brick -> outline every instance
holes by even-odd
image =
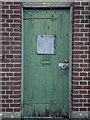
[[[73,60],[75,58],[78,58],[79,60],[80,56],[79,54],[75,54],[71,56],[73,56]],[[73,64],[74,64],[74,63],[73,62]]]
[[[2,107],[9,107],[9,104],[2,104]]]
[[[74,28],[83,28],[84,26],[84,24],[74,24]]]
[[[81,32],[89,32],[89,29],[81,29]]]
[[[73,42],[73,45],[83,45],[83,42],[77,41],[79,42]],[[75,33],[75,35],[76,35],[76,34]]]
[[[86,15],[85,17],[86,19],[90,19],[90,15]]]
[[[2,86],[3,91],[4,90],[8,90],[9,88],[9,86]]]
[[[80,5],[80,2],[74,2],[73,4],[74,6],[77,5],[75,6]]]
[[[80,108],[80,111],[86,111],[86,108]]]
[[[18,77],[12,77],[11,76],[10,80],[13,81],[21,80],[21,77],[18,76],[22,76],[21,75],[20,73],[16,73],[13,75]]]
[[[84,10],[84,6],[74,6],[74,10]]]
[[[2,108],[2,112],[5,112],[5,108]]]
[[[86,36],[85,38],[80,38],[80,41],[87,41],[87,40]]]
[[[10,37],[5,37],[5,40],[10,41],[14,40],[13,39],[13,37],[12,37],[8,36]],[[8,47],[8,46],[7,45],[7,47]]]
[[[77,37],[82,36],[83,36],[83,33],[74,33],[74,36],[79,36]]]
[[[80,73],[80,76],[87,76],[87,73]]]
[[[72,108],[73,111],[78,111],[78,108]]]
[[[9,36],[9,33],[2,33],[3,36]]]
[[[88,20],[81,20],[81,23],[88,23]]]
[[[8,99],[7,98],[6,103],[13,103],[13,99]]]
[[[6,108],[6,112],[13,112],[13,108]]]
[[[14,37],[14,40],[19,41],[21,41],[21,37]]]
[[[10,107],[20,107],[20,104],[10,104]]]
[[[10,14],[13,13],[13,10],[6,10],[6,14]]]
[[[11,18],[17,18],[17,19],[21,18],[21,15],[11,15]]]
[[[6,85],[13,85],[13,82],[6,82]]]
[[[7,15],[3,14],[2,17],[3,18],[9,18],[9,15]]]
[[[14,112],[20,112],[20,108],[14,108]]]
[[[85,33],[86,38],[87,37],[90,37],[90,33]]]
[[[83,71],[88,72],[90,71],[90,68],[84,68]],[[87,75],[88,77],[88,74]]]
[[[73,107],[81,107],[83,105],[81,104],[77,103],[79,104],[73,104]]]
[[[86,6],[85,8],[84,6],[85,10],[90,10],[90,7],[88,6]]]
[[[73,21],[74,25],[76,23],[80,23],[80,20],[74,19]]]
[[[14,32],[21,32],[21,29],[16,29],[18,28],[14,29]]]
[[[14,55],[14,58],[21,58],[21,55]]]
[[[14,92],[10,91],[6,91],[6,94],[12,94]]]
[[[20,88],[20,86],[10,86],[10,90],[19,90]]]
[[[15,92],[13,93],[18,95],[19,94],[20,96],[20,91],[13,91]]]
[[[20,4],[22,3],[17,1],[17,3],[15,0],[14,4],[18,5],[22,5]]]
[[[15,98],[14,103],[20,103],[20,99],[16,99]]]
[[[9,68],[14,66],[12,65],[14,64],[6,64],[6,67],[10,67]]]
[[[82,63],[83,61],[83,59],[73,59],[73,62],[76,63]],[[80,70],[81,72],[81,68],[77,68],[75,69],[73,70]]]
[[[74,54],[83,54],[83,51],[75,51],[71,52]]]
[[[9,27],[9,24],[8,23],[4,23],[3,25],[2,23],[2,27]]]
[[[20,80],[18,83],[18,81],[13,83],[15,84],[13,85],[21,85],[21,84]]]
[[[2,95],[3,100],[4,99],[8,99],[9,97],[9,95]]]
[[[13,27],[16,28],[14,27],[18,28],[19,27],[20,29],[21,25],[22,24],[17,23],[19,24],[10,24],[10,27]],[[15,33],[14,32],[14,34],[15,34]]]
[[[13,5],[15,6],[10,6],[10,9],[21,9],[21,6],[17,6]]]
[[[9,42],[7,41],[3,41],[2,44],[5,45],[9,45]],[[9,33],[6,34],[9,35]],[[3,33],[3,35],[4,35],[4,34]],[[2,50],[2,52],[3,52],[3,51]],[[7,52],[7,51],[6,50],[6,52]]]
[[[11,63],[21,63],[21,60],[17,59],[13,59],[12,58]],[[18,54],[20,53],[15,53]]]
[[[2,9],[9,9],[9,6],[7,5],[2,5]]]
[[[79,50],[79,46],[75,46],[77,45],[71,47],[75,50]]]
[[[86,107],[90,107],[90,103],[86,104],[83,105]]]
[[[17,41],[19,42],[10,42],[10,45],[21,45],[21,42]]]
[[[81,5],[85,5],[84,6],[89,4],[87,3],[89,2],[81,2]]]
[[[6,58],[10,58],[9,59],[14,57],[12,56],[14,55],[6,55]]]
[[[20,72],[22,70],[19,68],[10,68],[10,71],[13,72]]]
[[[80,14],[80,11],[74,11],[73,14],[76,14],[74,15],[79,14]]]
[[[14,14],[21,14],[21,10],[19,9],[15,10],[14,9]]]
[[[90,61],[89,59],[84,59],[85,64],[86,63],[89,63]]]
[[[79,32],[79,29],[73,29],[73,32]]]
[[[7,72],[9,71],[9,68],[2,68],[2,71]]]
[[[21,36],[21,33],[10,33],[10,36]]]
[[[5,95],[5,91],[0,91],[0,95],[1,94]],[[1,84],[4,85],[6,84]]]
[[[80,99],[80,102],[86,102],[86,99]]]
[[[87,67],[87,64],[80,64],[80,67]]]
[[[84,95],[84,98],[90,98],[90,95]]]
[[[6,73],[6,76],[13,76],[13,73]]]
[[[80,58],[87,58],[87,55],[80,55]],[[86,47],[85,47],[86,49],[88,48]],[[83,47],[82,49],[84,49]]]
[[[72,93],[74,94],[78,94],[79,93],[78,90],[74,90]],[[75,83],[74,85],[76,85]],[[77,81],[77,83],[78,83],[78,82]]]
[[[12,23],[13,21],[13,19],[6,19],[6,22]],[[10,29],[9,27],[8,29]]]
[[[21,51],[17,51],[13,50],[9,52],[12,54],[21,54]],[[11,60],[14,61],[14,60],[17,61],[16,59]]]
[[[14,46],[14,49],[18,49],[21,50],[21,46]],[[20,42],[20,44],[21,44],[21,43]]]
[[[82,11],[81,14],[85,14],[85,15],[90,13],[88,12],[90,11]]]
[[[72,68],[79,67],[79,64],[77,63],[72,65],[74,67]]]
[[[20,98],[20,95],[10,95],[10,98]]]
[[[73,89],[82,89],[82,86],[72,86]]]
[[[6,46],[6,49],[11,50],[13,50],[13,46]]]
[[[9,1],[5,3],[8,5],[12,5],[14,3],[10,1],[9,3]]]
[[[87,94],[87,91],[83,90],[80,90],[80,94]],[[81,82],[80,83],[81,85]]]
[[[73,98],[82,98],[82,95],[73,95]]]
[[[21,24],[22,20],[21,22],[21,19],[16,19],[18,18],[14,19],[14,23]]]
[[[5,81],[9,81],[9,78],[7,77],[3,77],[2,80]]]
[[[90,87],[88,86],[84,86],[83,89],[90,89]]]
[[[76,101],[76,103],[80,101],[77,99],[73,99],[72,102],[75,103]]]
[[[90,77],[84,77],[84,80],[90,80]]]
[[[84,19],[84,15],[74,15],[74,19]]]
[[[90,28],[90,24],[85,24],[86,29],[87,28]]]
[[[75,78],[75,76],[79,76],[79,73],[77,72],[78,73],[74,72],[72,74]]]

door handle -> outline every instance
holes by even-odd
[[[69,68],[69,63],[58,63],[58,66],[63,70],[65,70],[68,66]]]

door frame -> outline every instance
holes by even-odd
[[[23,13],[24,9],[31,8],[31,9],[34,8],[34,9],[37,8],[55,8],[53,9],[57,8],[55,9],[59,8],[57,9],[65,8],[69,8],[70,10],[70,19],[69,34],[69,118],[71,118],[72,111],[71,106],[72,108],[71,92],[72,80],[72,20],[73,6],[72,2],[34,2],[36,3],[32,2],[23,2],[22,5],[22,55],[21,53],[22,59],[21,57],[22,63],[22,67],[21,67],[22,69],[21,74],[22,72],[21,85],[21,116],[23,119],[23,79],[24,81],[23,72],[24,68],[23,64],[24,60],[24,54],[23,56],[24,50],[24,46],[23,42],[24,44],[24,38],[23,40],[24,36],[23,31],[24,30],[23,21]]]

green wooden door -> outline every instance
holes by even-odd
[[[45,10],[41,10],[37,9],[35,10],[31,9],[29,10],[24,10],[24,64],[24,72],[23,93],[23,112],[24,116],[35,116],[39,117],[46,116],[48,117],[52,116],[59,117],[63,115],[68,115],[69,110],[69,69],[68,67],[64,70],[57,64],[62,63],[69,61],[69,17],[70,17],[68,9],[60,9],[54,10],[56,9]]]

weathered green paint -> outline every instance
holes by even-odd
[[[46,10],[42,10],[36,9],[38,10],[29,9],[31,10],[24,10],[24,69],[23,98],[23,108],[24,116],[55,116],[68,115],[69,95],[69,71],[68,67],[64,72],[58,65],[58,63],[64,63],[66,58],[69,62],[69,9],[60,9],[54,10],[56,9]],[[41,35],[56,35],[56,54],[52,55],[38,55],[36,50],[37,46],[37,40],[36,38],[38,34]],[[44,59],[47,59],[46,64],[44,60]]]

